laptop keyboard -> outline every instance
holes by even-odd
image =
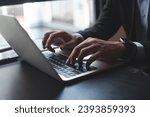
[[[82,65],[80,65],[77,63],[74,64],[76,65],[70,65],[66,63],[67,57],[62,55],[53,53],[54,54],[50,54],[50,57],[49,55],[48,60],[56,71],[57,71],[57,73],[66,77],[70,77],[78,75],[82,73],[86,73],[85,72],[97,69],[96,67],[91,66],[87,68],[84,62]]]

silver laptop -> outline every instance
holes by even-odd
[[[52,77],[62,82],[65,82],[81,78],[84,76],[97,72],[99,72],[119,65],[121,63],[115,62],[117,63],[109,63],[102,61],[98,60],[94,62],[87,68],[86,67],[84,61],[82,66],[77,63],[73,66],[69,65],[68,66],[65,62],[67,58],[67,52],[64,52],[59,49],[57,49],[55,53],[49,52],[50,51],[41,52],[40,50],[32,40],[27,33],[22,27],[19,23],[15,17],[9,16],[0,15],[0,32],[1,34],[21,58],[28,63],[42,71]]]

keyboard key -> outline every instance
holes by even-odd
[[[82,65],[80,65],[77,63],[75,63],[75,65],[66,64],[67,57],[66,57],[62,55],[58,55],[54,53],[55,54],[51,54],[48,58],[48,60],[56,71],[57,71],[57,73],[62,75],[66,77],[70,77],[81,74],[81,73],[96,69],[95,67],[92,67],[86,68],[86,66],[84,62]]]

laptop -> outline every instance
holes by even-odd
[[[41,52],[41,51],[32,40],[24,29],[19,23],[16,18],[12,16],[8,16],[0,15],[0,32],[1,34],[11,46],[19,56],[20,58],[28,63],[33,66],[37,68],[43,72],[56,79],[61,82],[67,82],[78,79],[87,78],[82,76],[85,76],[94,73],[98,72],[118,66],[121,63],[119,62],[114,62],[110,63],[98,60],[97,60],[94,62],[87,68],[84,61],[82,66],[77,63],[74,64],[76,65],[70,65],[66,64],[66,61],[68,54],[67,52],[62,51],[58,48],[55,53],[49,51],[45,51]]]

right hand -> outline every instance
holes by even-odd
[[[44,50],[46,48],[50,51],[56,52],[55,51],[51,46],[52,44],[58,46],[63,50],[71,50],[81,42],[82,42],[82,40],[80,36],[72,35],[64,31],[53,31],[45,33],[44,37],[42,42]]]

